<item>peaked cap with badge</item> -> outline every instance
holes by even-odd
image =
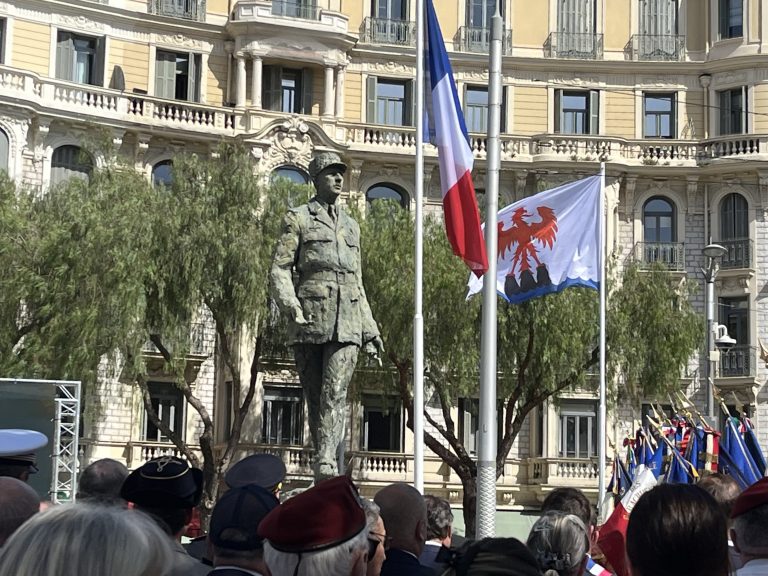
[[[38,471],[36,465],[37,461],[35,451],[40,449],[48,444],[48,439],[46,435],[37,431],[22,429],[0,429],[0,465],[24,467],[28,467],[29,472],[34,473]]]
[[[122,498],[141,507],[154,508],[193,508],[200,502],[203,488],[203,474],[201,470],[189,466],[186,461],[174,456],[163,456],[149,461],[132,472],[126,479],[120,493]]]

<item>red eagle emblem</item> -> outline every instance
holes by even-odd
[[[558,228],[556,215],[551,208],[544,206],[538,206],[537,211],[541,219],[535,223],[527,220],[534,216],[523,207],[516,209],[512,216],[512,226],[504,230],[504,222],[497,223],[498,237],[498,256],[503,257],[516,245],[513,257],[510,275],[515,275],[516,272],[522,273],[531,269],[533,261],[537,267],[542,266],[538,256],[539,248],[535,245],[536,241],[540,244],[540,248],[546,247],[550,249],[555,245]]]

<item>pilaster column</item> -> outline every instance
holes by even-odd
[[[236,85],[236,107],[240,108],[245,106],[246,92],[246,71],[245,56],[242,52],[235,55],[237,62]]]
[[[224,45],[227,56],[227,69],[226,98],[226,102],[232,102],[232,77],[233,73],[232,66],[232,58],[234,50],[235,43],[232,41],[226,41]]]
[[[252,67],[251,74],[252,78],[251,87],[251,103],[254,108],[258,109],[262,109],[262,72],[263,68],[262,63],[262,59],[259,55],[253,54],[251,55],[252,61]]]
[[[346,66],[339,66],[336,71],[336,91],[335,96],[336,100],[335,105],[335,114],[338,119],[343,119],[344,113],[344,99],[345,97],[344,90],[345,72]]]
[[[333,116],[334,95],[333,94],[333,84],[334,68],[327,64],[325,67],[324,89],[323,116]]]

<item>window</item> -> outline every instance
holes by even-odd
[[[318,5],[316,1],[312,0],[272,0],[272,13],[276,15],[304,19],[317,19],[318,9]]]
[[[361,449],[371,451],[389,451],[402,452],[402,427],[401,404],[398,398],[364,394],[362,398],[363,410],[363,429]]]
[[[496,0],[467,0],[466,17],[467,26],[474,28],[479,28],[486,29],[490,28],[491,19],[495,11]],[[504,4],[502,1],[500,8],[503,15],[503,8]]]
[[[157,14],[164,16],[196,20],[201,19],[205,16],[205,10],[199,6],[199,0],[150,0],[150,13]]]
[[[558,26],[557,57],[584,58],[591,59],[596,58],[598,50],[597,39],[595,35],[596,27],[596,13],[594,0],[558,0]]]
[[[7,21],[4,19],[0,19],[0,64],[5,64],[5,52],[6,54],[5,45],[7,35],[6,31],[7,25]]]
[[[366,194],[366,200],[370,203],[378,200],[387,199],[396,201],[404,208],[408,207],[409,201],[407,192],[400,187],[393,184],[384,183],[382,184],[377,184],[369,188]]]
[[[156,163],[152,170],[152,183],[154,187],[161,186],[170,187],[172,184],[172,160],[166,160]]]
[[[718,298],[718,322],[726,327],[730,337],[736,339],[736,345],[729,350],[721,352],[720,361],[718,365],[720,377],[741,377],[754,375],[755,362],[750,344],[749,309],[749,297]]]
[[[669,200],[659,197],[654,197],[646,202],[643,209],[644,233],[644,241],[647,243],[667,243],[676,242],[675,215],[674,206]]]
[[[262,98],[265,109],[287,113],[311,114],[312,108],[312,70],[308,68],[298,69],[284,68],[280,66],[266,66],[262,91]]]
[[[73,82],[101,86],[103,85],[104,61],[104,38],[83,36],[64,31],[59,31],[57,37],[56,72],[56,78]]]
[[[599,129],[599,91],[581,91],[555,90],[555,132],[566,134],[597,134]]]
[[[155,95],[161,98],[198,102],[200,98],[201,72],[201,56],[197,54],[171,52],[158,50],[156,54],[155,68],[156,72],[155,83]]]
[[[309,183],[309,176],[302,170],[292,166],[283,166],[274,170],[272,174],[272,179],[284,179],[299,185],[304,185]]]
[[[148,382],[152,405],[159,419],[173,431],[184,435],[184,406],[185,402],[182,391],[172,383],[164,382]],[[148,416],[145,412],[144,419],[143,440],[154,442],[169,442],[170,440],[161,430],[152,423]]]
[[[644,137],[649,138],[676,138],[675,94],[646,94],[644,96]]]
[[[408,15],[408,4],[407,0],[373,0],[371,12],[374,18],[393,20],[406,20]]]
[[[92,170],[92,162],[90,158],[81,148],[71,145],[65,145],[55,149],[52,156],[50,185],[57,185],[73,177],[80,178],[87,180]]]
[[[6,133],[2,130],[0,130],[0,170],[8,172],[9,162],[9,139]]]
[[[560,427],[559,456],[569,458],[586,458],[595,457],[597,450],[597,426],[596,403],[592,401],[562,401],[560,408]]]
[[[414,83],[409,81],[385,79],[369,76],[367,80],[367,114],[369,123],[398,126],[412,126],[414,113],[413,106],[413,97]]]
[[[738,134],[742,134],[746,132],[746,117],[747,111],[746,86],[718,92],[719,102],[719,129],[720,135]]]
[[[743,0],[719,0],[719,34],[721,39],[734,38],[743,36]]]
[[[470,132],[487,132],[488,108],[488,89],[474,86],[467,86],[465,90],[465,102],[464,100],[466,128]]]
[[[468,453],[475,454],[477,450],[480,404],[478,398],[459,398],[458,404],[459,414],[459,420],[458,424],[459,434],[458,438],[462,442]],[[504,426],[503,417],[503,400],[499,400],[496,407],[497,413],[497,443],[500,443],[503,435]]]
[[[748,205],[746,200],[741,194],[735,193],[730,193],[721,201],[720,208],[720,221],[721,240],[727,241],[734,240],[745,239],[749,237],[749,220]]]
[[[302,445],[304,428],[304,403],[302,389],[297,387],[282,387],[265,385],[262,415],[262,441],[268,444],[281,445]]]

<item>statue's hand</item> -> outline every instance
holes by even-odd
[[[309,321],[304,317],[302,309],[299,307],[294,308],[293,320],[297,325],[301,326],[305,326],[309,324]]]
[[[382,339],[378,336],[376,336],[365,344],[364,349],[365,353],[369,355],[373,359],[377,361],[380,367],[382,364],[381,358],[384,353],[384,347]]]

